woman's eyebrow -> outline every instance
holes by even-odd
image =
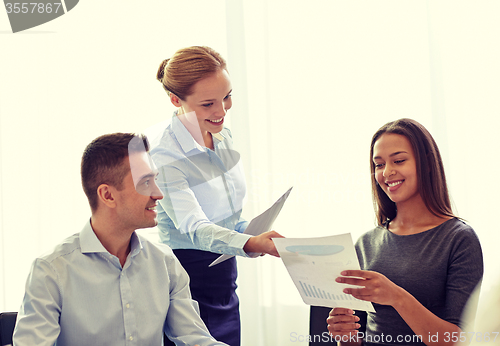
[[[209,99],[205,100],[199,101],[201,103],[212,102],[216,100],[217,99]],[[232,92],[232,88],[226,95],[226,96],[228,95]]]
[[[398,151],[396,152],[395,152],[389,155],[389,157],[391,157],[395,156],[399,154],[408,153],[405,151]],[[377,157],[373,157],[373,160],[377,159],[381,159],[381,157],[379,156],[375,156]]]

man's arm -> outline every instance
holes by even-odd
[[[38,259],[34,261],[27,281],[25,295],[18,315],[13,337],[13,345],[18,346],[29,346],[33,345],[44,346],[53,346],[59,336],[60,330],[59,319],[60,315],[62,300],[57,279],[57,275],[51,266],[46,260]]]

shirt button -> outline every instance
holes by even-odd
[[[130,308],[130,304],[127,303],[126,306],[126,308]]]
[[[129,336],[129,340],[132,341],[134,339],[133,336]]]

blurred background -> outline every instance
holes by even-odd
[[[81,230],[91,213],[80,183],[79,166],[84,147],[97,136],[113,132],[146,132],[171,118],[174,109],[155,75],[160,62],[182,47],[207,44],[226,57],[233,87],[233,105],[226,122],[242,156],[248,187],[248,199],[243,214],[248,220],[264,211],[292,185],[294,188],[273,228],[286,237],[317,237],[351,232],[354,241],[375,225],[370,186],[369,149],[372,134],[386,122],[408,116],[428,127],[441,149],[455,211],[475,229],[482,243],[485,261],[484,292],[500,274],[499,227],[495,220],[499,205],[500,95],[500,2],[493,0],[470,1],[326,0],[295,1],[291,0],[198,0],[186,1],[154,0],[146,2],[109,0],[105,1],[82,1],[64,16],[37,27],[12,35],[6,12],[0,11],[0,311],[17,311],[22,300],[26,278],[34,258],[50,250],[64,238]],[[307,335],[309,312],[280,259],[267,257],[239,260],[239,288],[244,346],[302,344],[291,335]],[[140,231],[153,239],[158,238],[154,229]]]

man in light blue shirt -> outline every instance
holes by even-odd
[[[189,288],[189,277],[168,246],[150,242],[136,233],[135,229],[155,226],[157,222],[156,204],[163,197],[155,181],[157,173],[148,154],[148,144],[146,139],[132,134],[117,134],[100,136],[87,147],[82,158],[82,185],[91,205],[92,216],[81,232],[66,239],[51,253],[35,260],[27,280],[25,296],[18,317],[13,338],[14,346],[35,345],[73,346],[78,345],[133,345],[142,346],[149,345],[162,346],[163,332],[177,345],[226,345],[213,339],[199,316],[197,303],[192,300]]]

